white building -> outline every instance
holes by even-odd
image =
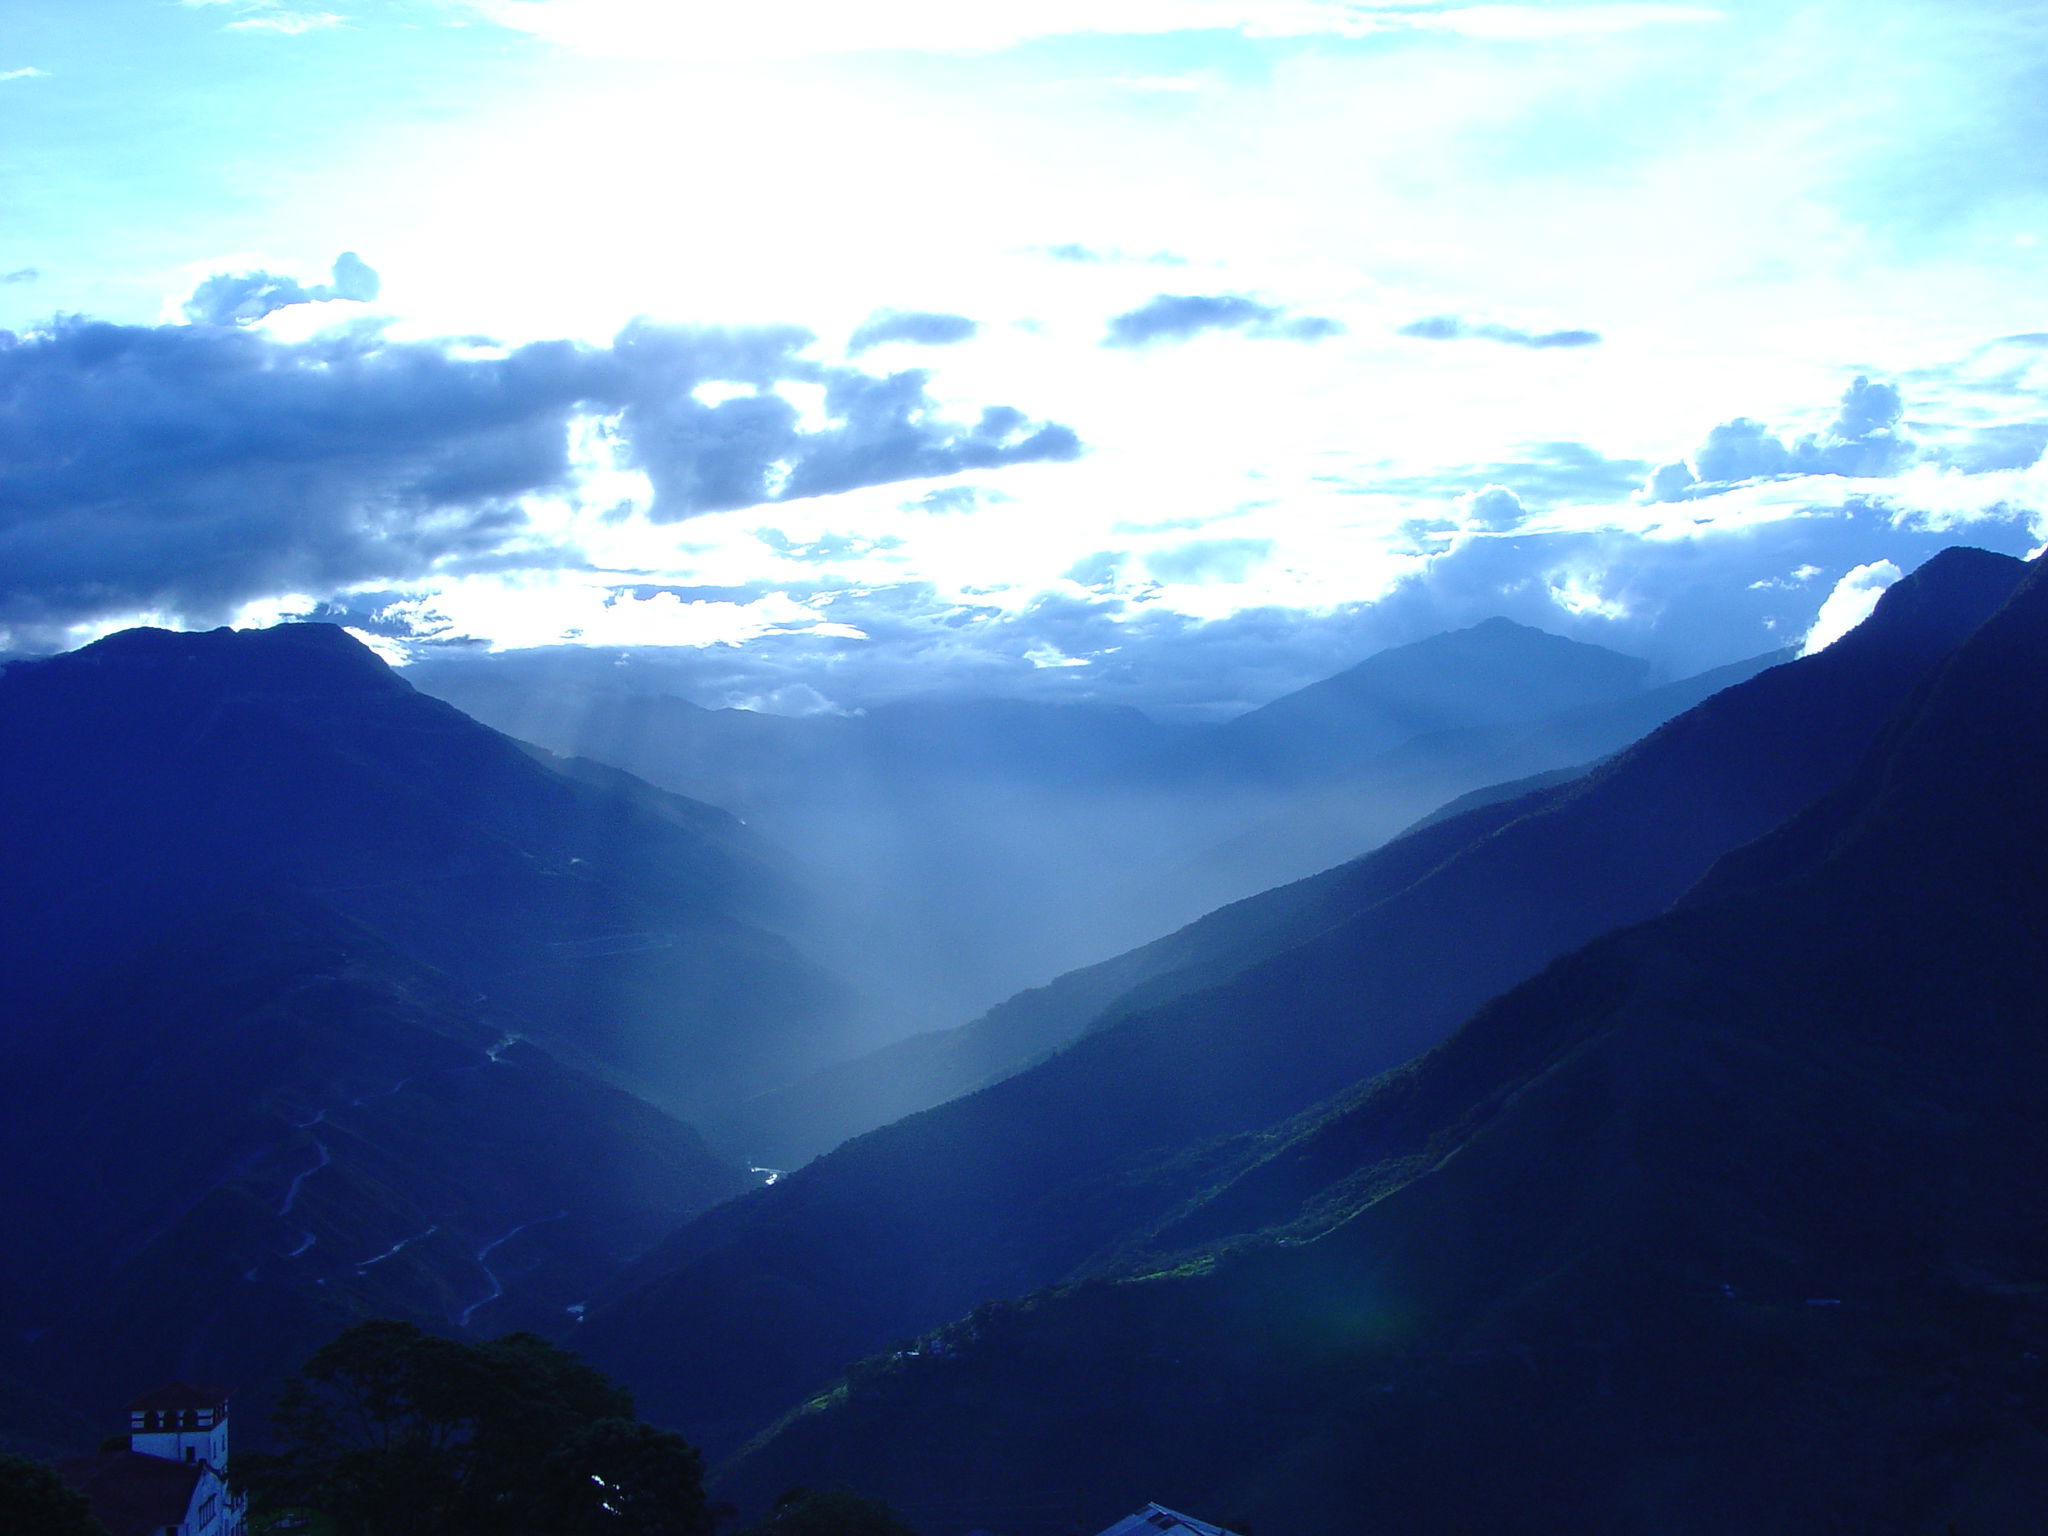
[[[1234,1536],[1226,1528],[1189,1516],[1151,1502],[1138,1512],[1118,1521],[1097,1536]]]
[[[229,1493],[225,1478],[228,1462],[227,1390],[175,1383],[136,1400],[127,1407],[128,1448],[59,1462],[56,1469],[66,1482],[85,1495],[95,1516],[111,1536],[244,1536],[243,1505]]]

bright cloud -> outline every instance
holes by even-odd
[[[957,4],[950,0],[888,0],[854,8],[828,0],[764,0],[748,6],[684,7],[657,0],[455,0],[458,5],[498,24],[588,52],[665,55],[694,60],[750,60],[897,50],[967,54],[1008,48],[1033,39],[1080,34],[1137,35],[1229,30],[1253,38],[1362,37],[1409,28],[1497,39],[1537,39],[1622,33],[1657,26],[1721,20],[1721,10],[1686,4],[1434,4],[1412,0],[1052,0],[1026,7]]]
[[[1823,603],[1813,627],[1806,636],[1801,648],[1801,655],[1810,655],[1830,645],[1868,618],[1885,590],[1904,576],[1902,570],[1889,559],[1856,566],[1841,577]]]

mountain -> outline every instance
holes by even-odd
[[[1112,1265],[1211,1183],[1246,1138],[1438,1043],[1481,1003],[1603,933],[1663,911],[1724,854],[1771,829],[1844,780],[1912,689],[2012,591],[2024,568],[2005,557],[1953,549],[1890,590],[1866,625],[1820,654],[1773,669],[1708,700],[1584,777],[1438,823],[1314,881],[1225,910],[1131,965],[1146,991],[1102,1008],[1089,1032],[1031,1069],[852,1141],[772,1186],[694,1220],[637,1266],[625,1290],[593,1313],[578,1342],[637,1388],[647,1406],[717,1447],[733,1446],[845,1364],[987,1302]]]
[[[589,679],[575,658],[427,658],[407,670],[421,686],[507,731],[557,750],[611,763],[671,790],[727,807],[787,851],[811,901],[802,918],[807,941],[859,993],[867,1045],[970,1018],[1019,986],[1097,954],[1075,952],[1073,910],[1120,877],[1138,850],[1111,836],[1073,787],[1079,778],[1114,784],[1121,767],[1166,750],[1193,732],[1121,707],[969,698],[906,699],[848,715],[783,716],[747,709],[706,709],[674,697]]]
[[[1418,736],[1378,756],[1333,783],[1283,799],[1284,808],[1253,829],[1189,861],[1124,879],[1129,908],[1165,920],[1172,914],[1192,918],[1346,861],[1387,841],[1409,822],[1439,819],[1450,795],[1458,809],[1511,797],[1496,780],[1506,772],[1524,789],[1578,777],[1597,759],[1622,748],[1684,710],[1786,658],[1765,656],[1632,695],[1619,702],[1542,718]],[[788,1167],[850,1136],[945,1101],[1019,1069],[1073,1038],[1109,1003],[1151,977],[1178,974],[1174,994],[1223,977],[1280,922],[1294,921],[1295,903],[1268,900],[1250,916],[1242,934],[1222,937],[1222,926],[1199,925],[1018,994],[964,1025],[920,1033],[844,1061],[829,1063],[739,1106],[717,1124],[757,1160]],[[1570,764],[1532,775],[1531,767]]]
[[[193,1378],[236,1381],[260,1394],[356,1316],[398,1316],[439,1328],[569,1327],[577,1307],[676,1222],[754,1182],[710,1153],[694,1132],[641,1100],[568,1067],[521,1036],[522,1019],[477,1003],[471,989],[405,960],[360,927],[282,889],[243,907],[220,907],[169,923],[164,934],[52,1003],[12,1014],[0,1050],[0,1153],[14,1173],[0,1283],[6,1306],[0,1366],[88,1414],[128,1399],[142,1381]]]
[[[832,969],[856,982],[871,1046],[972,1018],[1018,990],[1164,934],[1214,906],[1357,855],[1454,796],[1499,779],[1580,763],[1618,748],[1703,695],[1697,691],[1545,734],[1536,722],[1567,712],[1598,717],[1645,693],[1647,663],[1500,619],[1378,653],[1344,672],[1219,725],[1162,724],[1126,707],[966,698],[901,699],[852,715],[773,716],[749,710],[706,710],[541,662],[470,657],[425,661],[408,670],[424,686],[527,740],[614,763],[665,787],[728,807],[790,851],[816,900],[807,930]],[[1277,841],[1252,830],[1291,811],[1292,853],[1276,862]],[[1446,737],[1440,749],[1381,764],[1383,756],[1422,736]],[[1189,862],[1235,836],[1252,842],[1195,868]]]
[[[570,1328],[579,1308],[676,1222],[755,1183],[655,1103],[715,1106],[834,1048],[835,985],[776,931],[796,904],[772,851],[726,813],[667,794],[602,764],[550,760],[419,694],[339,629],[306,624],[245,633],[132,631],[0,675],[0,1140],[13,1190],[0,1257],[0,1377],[96,1417],[153,1378],[273,1382],[352,1317],[391,1314],[441,1328]]]
[[[1272,1135],[1183,1211],[1187,1219],[1124,1272],[983,1313],[869,1365],[745,1457],[724,1490],[741,1499],[851,1471],[933,1531],[1041,1529],[1004,1518],[1025,1504],[1090,1525],[1144,1497],[1304,1536],[1512,1529],[1532,1536],[1843,1531],[2016,1536],[2039,1529],[2048,1480],[2048,1048],[2039,1000],[2048,988],[2048,809],[2048,570],[2037,567],[2010,601],[1891,713],[1863,761],[1835,790],[1770,836],[1724,859],[1673,911],[1600,939],[1487,1005],[1435,1051]],[[1237,1241],[1174,1250],[1205,1227]]]
[[[838,986],[783,938],[798,903],[771,849],[727,814],[590,766],[565,772],[408,685],[338,627],[305,623],[263,631],[181,634],[139,629],[0,674],[0,835],[11,877],[0,891],[0,1008],[54,999],[193,912],[287,889],[380,936],[397,952],[484,993],[552,1049],[687,1114],[764,1087],[795,1065],[843,1053]]]
[[[1648,663],[1599,646],[1573,641],[1499,617],[1477,625],[1385,650],[1348,669],[1226,722],[1190,745],[1165,772],[1264,784],[1313,784],[1344,776],[1360,764],[1416,738],[1456,730],[1495,726],[1617,703],[1645,688]]]
[[[1231,904],[1148,944],[1018,994],[966,1025],[920,1034],[865,1055],[818,1068],[785,1087],[740,1104],[721,1125],[727,1140],[750,1149],[756,1159],[793,1167],[857,1134],[988,1086],[1048,1057],[1095,1026],[1155,1009],[1222,983],[1403,892],[1447,860],[1535,809],[1534,787],[1435,831],[1405,837],[1347,866]]]
[[[1323,782],[1290,795],[1254,825],[1153,877],[1164,910],[1176,902],[1190,915],[1317,872],[1377,846],[1454,798],[1509,780],[1586,766],[1627,746],[1697,703],[1790,658],[1791,654],[1774,652],[1593,706],[1415,735],[1357,764],[1324,772]]]

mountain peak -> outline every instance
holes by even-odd
[[[2028,569],[2025,561],[1970,546],[1951,546],[1940,551],[1883,592],[1870,617],[1835,644],[1858,648],[1904,642],[1955,645],[1978,627],[1988,609],[1994,609],[2012,593]]]
[[[259,629],[216,628],[208,631],[175,631],[147,626],[120,631],[42,665],[68,668],[84,665],[167,674],[183,687],[195,684],[313,691],[390,692],[412,690],[380,657],[337,625],[314,622],[292,622]]]

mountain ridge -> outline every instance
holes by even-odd
[[[1435,1050],[1350,1096],[1304,1134],[1347,1143],[1329,1165],[1354,1181],[1323,1214],[1129,1280],[1093,1279],[951,1324],[914,1350],[876,1359],[729,1470],[724,1491],[743,1500],[786,1476],[828,1477],[858,1461],[875,1490],[950,1531],[1035,1489],[1062,1489],[1081,1523],[1125,1505],[1134,1480],[1177,1503],[1318,1535],[1363,1529],[1406,1536],[1463,1528],[1621,1536],[1653,1526],[1680,1536],[1825,1530],[2031,1532],[2048,1491],[2040,1276],[2048,1273],[2048,1201],[2034,1172],[2048,1153],[2048,1043],[2040,1027],[2048,901],[2038,877],[2048,820],[2030,787],[2048,764],[2048,579],[2038,564],[2008,603],[1906,696],[1852,772],[1829,794],[1717,868],[1668,912],[1602,937],[1491,1002]]]
[[[650,1255],[581,1336],[594,1358],[633,1381],[653,1408],[716,1448],[727,1448],[843,1364],[982,1302],[1089,1272],[1171,1215],[1233,1160],[1230,1138],[1252,1135],[1437,1043],[1484,1001],[1615,926],[1652,915],[1685,893],[1724,852],[1770,830],[1854,768],[1892,708],[2008,595],[2025,570],[2009,558],[1961,550],[1928,562],[1893,603],[1835,646],[1719,693],[1585,777],[1536,793],[1524,807],[1480,807],[1463,837],[1454,822],[1424,831],[1445,853],[1354,912],[1315,913],[1305,931],[1225,979],[1106,1021],[1032,1069],[854,1140],[776,1184],[692,1222]],[[658,1379],[664,1360],[686,1361],[728,1411],[719,1422]],[[1314,891],[1365,881],[1402,853],[1399,844],[1310,884]],[[1301,901],[1296,888],[1262,901]]]

